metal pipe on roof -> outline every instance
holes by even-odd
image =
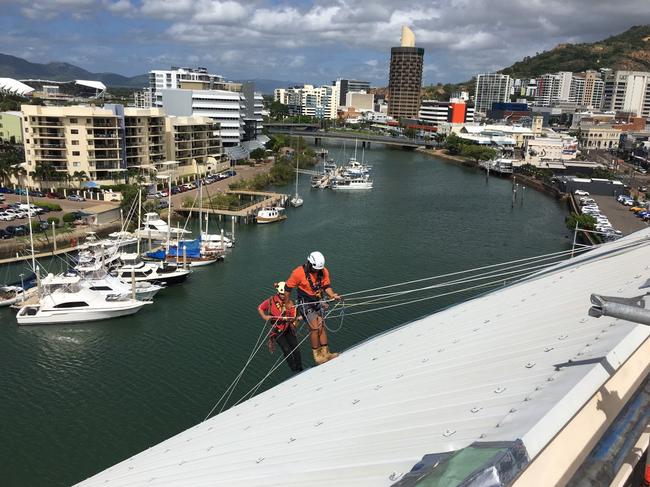
[[[596,317],[606,316],[633,322],[650,326],[650,310],[646,308],[646,303],[643,296],[639,296],[634,298],[621,298],[604,296],[592,294],[590,299],[592,304],[588,315]]]

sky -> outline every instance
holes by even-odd
[[[21,57],[33,62],[66,61],[93,72],[111,72],[131,76],[145,73],[151,69],[167,69],[171,65],[202,66],[229,79],[253,79],[258,78],[327,84],[338,77],[369,80],[373,86],[387,86],[390,47],[399,45],[401,26],[408,25],[416,34],[416,45],[425,49],[424,84],[465,81],[476,74],[503,68],[522,58],[551,48],[560,43],[591,42],[619,33],[634,25],[650,24],[649,0],[408,0],[60,0],[0,0],[0,52]]]

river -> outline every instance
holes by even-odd
[[[324,252],[336,292],[343,293],[566,249],[571,245],[563,222],[565,211],[556,200],[529,189],[519,190],[516,204],[512,204],[511,182],[493,177],[487,183],[483,173],[426,156],[417,152],[388,149],[378,145],[365,152],[366,160],[374,166],[375,189],[370,192],[347,194],[310,189],[308,175],[299,182],[305,206],[288,210],[288,219],[281,224],[237,226],[237,245],[225,263],[196,270],[186,284],[161,291],[154,304],[132,317],[83,325],[18,327],[12,311],[0,309],[0,389],[2,393],[0,408],[4,434],[0,452],[0,478],[3,486],[53,486],[74,484],[201,421],[246,361],[263,324],[256,312],[257,304],[273,293],[273,282],[287,278],[292,268],[303,263],[312,249]],[[343,350],[375,334],[458,301],[467,295],[455,295],[335,320],[329,325],[341,330],[330,334],[331,350]],[[231,403],[243,395],[269,370],[275,359],[264,346],[252,362],[232,396]],[[284,363],[263,386],[274,385],[290,376]],[[303,363],[312,365],[308,341],[302,347]],[[340,154],[338,146],[325,144],[333,157]],[[16,267],[1,272],[19,273]],[[291,193],[293,184],[281,189]]]

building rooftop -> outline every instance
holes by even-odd
[[[391,486],[403,479],[423,459],[457,451],[459,463],[441,463],[447,471],[440,482],[425,485],[455,485],[483,466],[489,456],[480,446],[515,445],[516,457],[510,468],[526,469],[649,337],[650,327],[616,319],[588,316],[591,293],[624,297],[638,296],[650,273],[650,230],[643,230],[545,270],[521,282],[449,308],[384,333],[343,352],[337,359],[306,371],[79,484],[83,486],[153,486],[174,485],[197,486],[219,485],[238,486]],[[583,430],[598,429],[596,422],[584,425]],[[429,468],[438,473],[435,460]],[[643,357],[647,369],[650,356]]]

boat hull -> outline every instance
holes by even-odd
[[[39,306],[26,306],[20,309],[16,317],[19,325],[65,324],[72,323],[80,323],[92,321],[97,321],[131,315],[137,312],[148,303],[146,302],[135,301],[123,306],[89,310],[87,308],[81,309],[68,308],[57,310],[41,310]],[[36,314],[30,315],[28,311],[37,309]]]

